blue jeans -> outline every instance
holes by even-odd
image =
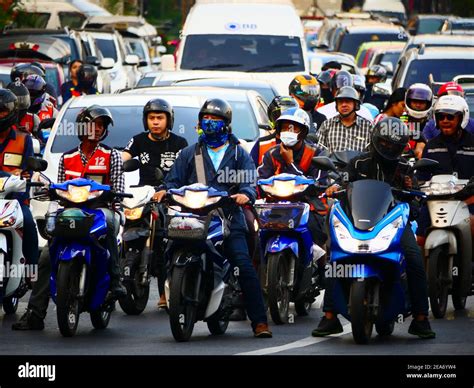
[[[20,203],[23,215],[23,238],[22,247],[23,253],[28,264],[37,264],[38,262],[39,251],[38,248],[38,238],[36,225],[33,218],[32,214],[28,205]]]
[[[252,328],[255,329],[256,325],[260,323],[267,323],[266,313],[261,289],[257,274],[253,266],[249,255],[245,232],[243,228],[237,227],[233,228],[233,224],[230,229],[231,231],[230,235],[225,241],[225,250],[226,256],[229,261],[234,267],[238,267],[239,271],[238,281],[241,287],[247,312],[252,324]]]

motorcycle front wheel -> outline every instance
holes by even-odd
[[[449,269],[449,258],[445,247],[441,246],[430,251],[428,262],[428,284],[430,304],[432,312],[435,318],[443,318],[446,313],[448,301],[449,287],[448,279],[449,275],[448,273]]]
[[[57,318],[59,329],[62,335],[66,337],[71,337],[75,335],[79,320],[79,302],[77,297],[79,290],[80,273],[74,263],[70,261],[60,262],[57,275],[57,296],[56,300],[57,308]]]
[[[350,312],[351,324],[354,341],[358,344],[367,344],[371,338],[373,327],[373,322],[371,321],[369,307],[371,296],[371,288],[367,282],[365,281],[354,280],[351,285],[350,294]]]
[[[268,280],[267,292],[268,298],[268,305],[272,319],[275,324],[283,324],[288,321],[288,317],[290,298],[290,291],[289,287],[290,281],[290,270],[289,261],[286,255],[282,252],[268,254],[267,264]]]

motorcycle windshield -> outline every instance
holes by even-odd
[[[393,199],[392,193],[390,185],[384,182],[375,180],[361,180],[352,183],[348,193],[350,207],[355,227],[360,230],[368,230],[374,227],[388,212]]]

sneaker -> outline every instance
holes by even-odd
[[[259,338],[272,338],[272,333],[269,329],[269,327],[267,323],[261,323],[257,324],[254,330],[254,337]]]
[[[12,330],[44,330],[44,321],[30,310],[27,310],[19,320],[19,321],[12,325]]]
[[[428,318],[424,318],[426,319],[420,321],[415,319],[413,319],[408,330],[409,335],[410,334],[415,335],[423,339],[432,339],[436,337],[436,335],[434,331],[432,331]]]
[[[158,300],[157,307],[160,309],[167,309],[167,307],[166,296],[164,292],[160,297],[159,302]]]
[[[321,320],[317,328],[312,331],[312,336],[315,337],[322,337],[333,334],[337,334],[343,332],[343,329],[340,320],[336,317],[332,319],[329,319],[324,316]]]

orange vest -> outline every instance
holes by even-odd
[[[28,134],[21,132],[15,131],[16,136],[16,140],[9,139],[7,145],[0,154],[1,170],[10,173],[17,169],[21,167],[26,146],[26,142]]]
[[[266,141],[260,141],[259,144],[259,149],[258,164],[261,165],[263,161],[263,158],[266,152],[272,148],[277,145],[276,139],[274,138],[271,139]]]
[[[82,163],[80,152],[77,150],[71,151],[64,154],[64,161],[65,179],[69,180],[77,178],[84,178],[91,179],[102,184],[111,184],[110,174],[111,154],[112,150],[110,148],[99,145],[85,166]]]
[[[316,153],[316,149],[306,144],[305,143],[303,154],[300,162],[298,168],[302,170],[303,174],[307,173],[311,165],[312,159]],[[275,175],[277,175],[281,173],[282,167],[282,165],[274,156],[272,151],[271,157],[272,156],[273,165],[275,166]]]
[[[26,113],[22,118],[19,123],[18,127],[17,127],[19,130],[27,132],[31,134],[33,130],[34,126],[34,114],[30,113]]]

